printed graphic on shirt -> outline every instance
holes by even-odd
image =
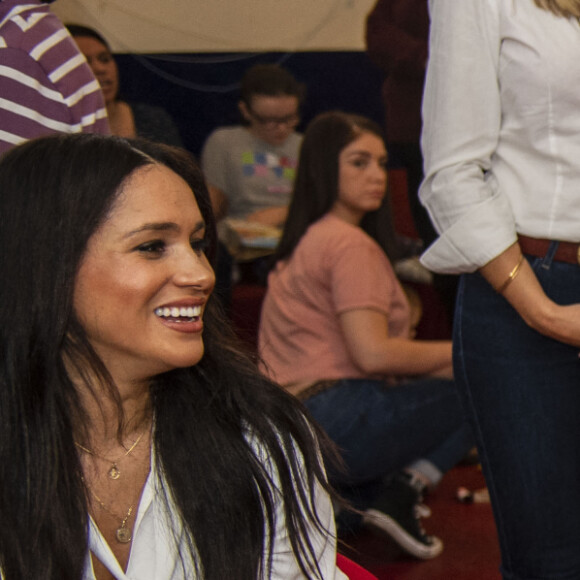
[[[291,184],[294,180],[298,161],[285,156],[279,156],[271,152],[247,151],[242,154],[242,168],[244,176],[249,177],[262,177],[266,178],[272,176],[289,181]],[[268,190],[273,193],[288,193],[289,185],[271,185]]]

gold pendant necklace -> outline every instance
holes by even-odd
[[[115,530],[115,536],[118,542],[123,544],[131,542],[132,538],[132,531],[127,527],[127,522],[133,512],[134,504],[130,506],[125,516],[122,518],[108,509],[102,501],[90,487],[89,489],[90,493],[105,512],[114,517],[121,520],[121,525]]]
[[[122,456],[114,460],[111,460],[104,457],[87,448],[76,442],[75,441],[75,445],[84,452],[97,458],[107,462],[111,464],[111,466],[107,472],[108,477],[113,480],[117,480],[121,476],[121,472],[117,464],[120,461],[131,454],[132,452],[137,446],[146,432],[144,431],[131,446]]]

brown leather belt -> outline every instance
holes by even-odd
[[[550,246],[553,242],[553,240],[534,238],[518,234],[518,240],[522,253],[538,257],[543,257],[547,255]],[[559,241],[557,249],[553,258],[554,260],[573,264],[580,264],[580,244],[571,242]]]
[[[303,390],[297,393],[296,396],[299,400],[303,401],[323,392],[331,388],[337,384],[338,380],[321,380],[307,387]]]

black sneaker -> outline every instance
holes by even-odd
[[[430,516],[430,509],[422,504],[422,486],[412,479],[411,475],[402,472],[393,477],[380,497],[373,506],[364,512],[363,524],[377,529],[388,534],[403,550],[419,559],[430,559],[439,555],[443,549],[443,543],[438,537],[427,535],[422,527],[420,518]]]

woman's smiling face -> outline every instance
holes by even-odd
[[[215,284],[214,273],[205,255],[205,224],[193,193],[185,181],[167,167],[160,165],[149,165],[138,169],[126,180],[108,217],[89,240],[75,283],[74,304],[75,312],[93,347],[116,382],[142,380],[175,368],[194,365],[202,358],[204,349],[202,337],[204,308]]]

